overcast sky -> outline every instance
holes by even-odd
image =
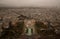
[[[60,7],[60,0],[0,0],[0,7],[30,7],[28,6],[33,7],[57,7],[55,6]]]

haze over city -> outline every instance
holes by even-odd
[[[60,5],[60,0],[0,0],[0,7],[58,7],[59,9]]]

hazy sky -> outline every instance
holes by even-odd
[[[29,7],[27,6],[36,7],[34,6],[39,7],[41,7],[39,6],[46,7],[44,6],[48,7],[46,6],[51,7],[57,7],[55,6],[60,7],[60,0],[0,0],[0,7],[25,7],[23,6]]]

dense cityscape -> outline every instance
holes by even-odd
[[[20,8],[0,8],[0,39],[60,39],[60,9],[54,8],[46,8],[32,7],[24,7]],[[31,32],[30,34],[30,30],[31,28]],[[31,26],[31,27],[30,28],[30,26]],[[25,30],[26,29],[28,30]],[[26,33],[27,33],[27,34],[26,35]],[[28,33],[29,33],[29,34],[28,35]]]

